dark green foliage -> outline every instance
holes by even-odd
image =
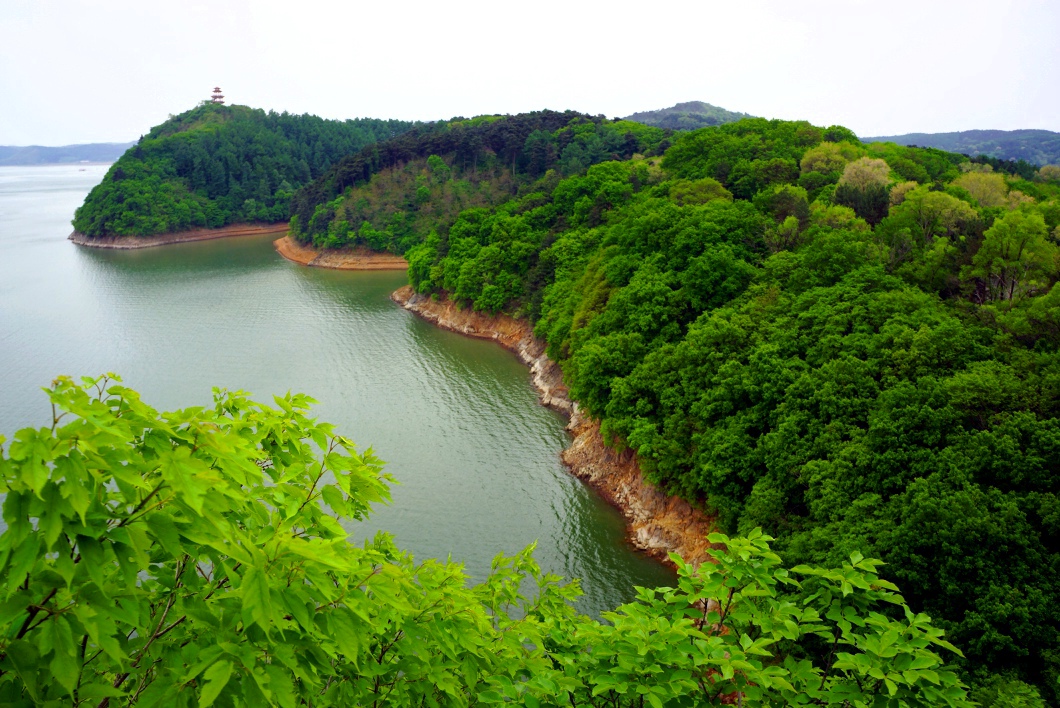
[[[887,215],[889,206],[889,189],[884,185],[869,185],[864,188],[860,188],[846,184],[839,184],[836,189],[832,198],[833,203],[852,208],[859,217],[866,220],[870,225],[876,225]]]
[[[850,142],[855,144],[860,142],[856,135],[850,130],[842,126],[834,125],[829,127],[824,131],[823,138],[826,142],[831,142],[835,143],[842,142]]]
[[[332,170],[294,195],[292,230],[297,239],[322,247],[361,245],[403,253],[424,240],[431,230],[445,231],[463,209],[498,205],[514,196],[554,189],[560,176],[580,173],[594,164],[655,152],[668,132],[629,121],[614,121],[567,112],[542,112],[461,120],[416,129],[342,159]],[[348,226],[367,222],[380,236],[375,245]],[[423,159],[436,161],[431,169]]]
[[[967,158],[961,155],[930,148],[913,148],[891,143],[873,143],[865,146],[870,156],[885,159],[893,171],[903,180],[910,180],[924,183],[953,181],[960,173],[958,166],[962,163],[967,162]]]
[[[798,162],[805,150],[821,142],[824,134],[822,130],[804,122],[790,122],[756,118],[746,119],[709,130],[700,130],[681,136],[667,152],[662,166],[675,176],[692,179],[711,177],[721,182],[737,197],[749,199],[762,188],[771,184],[793,181],[798,178]]]
[[[562,367],[572,395],[616,446],[634,451],[643,469],[659,484],[705,506],[731,532],[764,527],[791,561],[835,563],[862,546],[889,562],[883,573],[902,582],[915,606],[937,617],[967,653],[963,669],[991,695],[1019,696],[1029,680],[1050,700],[1060,700],[1060,473],[1060,300],[1055,254],[1058,185],[1009,179],[1001,186],[1038,199],[981,209],[967,191],[948,183],[970,168],[963,156],[890,144],[857,146],[845,129],[754,119],[677,135],[659,170],[650,159],[603,163],[534,196],[532,203],[464,213],[451,228],[410,252],[412,284],[421,292],[441,291],[476,308],[528,315]],[[847,162],[863,157],[875,172],[834,187],[843,171],[798,173],[805,152],[830,139],[840,146],[817,151]]]
[[[729,111],[713,105],[699,101],[678,103],[672,107],[653,111],[637,112],[624,119],[654,126],[674,130],[693,130],[704,127],[715,126],[737,121],[751,116],[744,113]]]
[[[762,212],[771,216],[779,223],[792,216],[798,220],[801,226],[805,226],[808,222],[810,217],[810,210],[806,190],[801,187],[794,187],[787,184],[780,184],[758,192],[753,199],[754,205]]]
[[[988,155],[976,155],[971,158],[972,163],[984,165],[990,165],[995,171],[1021,177],[1024,181],[1033,179],[1038,171],[1039,166],[1021,159],[1016,160],[1010,159],[1001,159]]]
[[[101,184],[94,188],[74,215],[74,228],[89,236],[140,236],[203,227],[218,227],[238,221],[277,222],[290,219],[289,203],[294,190],[325,172],[336,160],[376,140],[386,139],[412,127],[412,123],[369,119],[330,121],[307,115],[295,116],[235,106],[205,104],[156,126],[113,165]]]

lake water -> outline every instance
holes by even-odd
[[[369,522],[349,526],[354,542],[382,527],[418,557],[454,558],[475,578],[483,577],[497,551],[513,552],[536,540],[538,561],[551,573],[581,578],[585,595],[578,608],[593,615],[634,598],[633,586],[671,584],[672,572],[628,547],[621,516],[565,470],[558,455],[568,441],[562,418],[538,404],[526,367],[497,345],[439,330],[392,303],[387,295],[406,281],[402,272],[348,272],[306,268],[285,261],[272,249],[271,238],[250,237],[123,252],[81,248],[66,240],[74,210],[105,172],[106,166],[0,167],[0,431],[8,437],[20,427],[45,425],[51,412],[42,389],[59,373],[77,376],[116,372],[150,404],[164,410],[210,403],[212,386],[245,390],[262,403],[289,390],[307,393],[320,401],[315,413],[363,447],[372,446],[398,481],[391,505],[377,508]]]

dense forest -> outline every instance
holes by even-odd
[[[413,123],[391,120],[365,119],[334,121],[307,115],[279,114],[246,107],[205,103],[154,128],[115,162],[102,182],[92,190],[73,218],[74,229],[88,236],[140,236],[204,227],[218,227],[237,222],[280,222],[290,219],[290,199],[295,190],[326,172],[337,160],[375,141],[389,139],[413,127]]]
[[[743,113],[730,111],[701,101],[691,101],[676,104],[672,107],[658,110],[638,112],[626,117],[625,120],[638,122],[662,128],[677,130],[690,130],[733,122],[753,116]]]
[[[392,140],[372,145],[341,160],[323,176],[296,193],[292,201],[292,234],[301,241],[321,247],[358,246],[403,253],[423,240],[423,235],[437,224],[450,222],[467,208],[496,206],[510,199],[522,185],[541,178],[548,184],[604,161],[629,159],[636,154],[654,154],[667,148],[670,132],[629,121],[616,121],[570,112],[543,111],[511,116],[482,116],[470,120],[460,119],[415,129]]]
[[[897,136],[862,138],[866,142],[892,142],[903,145],[930,147],[968,155],[973,157],[983,155],[1006,161],[1022,161],[1037,165],[1060,164],[1060,133],[1046,130],[975,130],[947,133],[913,133]]]
[[[914,610],[930,613],[964,651],[963,671],[988,696],[999,686],[1035,686],[1052,702],[1060,700],[1060,319],[1060,170],[1047,167],[1022,175],[1005,162],[889,143],[863,144],[846,128],[750,119],[672,136],[578,172],[518,170],[527,153],[513,149],[495,160],[515,165],[502,192],[517,190],[504,204],[467,209],[453,220],[421,221],[396,246],[423,239],[407,251],[411,281],[419,292],[444,295],[476,309],[530,318],[563,369],[574,399],[599,420],[613,445],[634,451],[649,478],[710,510],[729,534],[764,528],[787,563],[837,563],[856,550],[884,559],[882,574],[900,585]],[[406,162],[405,182],[425,188],[415,208],[445,216],[431,199],[450,195],[434,183],[465,179],[468,160],[440,150],[432,159]],[[315,205],[312,238],[354,233],[346,210],[371,204],[372,181],[362,171],[334,200]]]

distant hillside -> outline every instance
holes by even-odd
[[[860,138],[864,142],[892,142],[902,145],[913,145],[923,147],[931,147],[972,156],[985,155],[1005,160],[1022,160],[1037,165],[1060,164],[1060,133],[1046,130],[1026,130],[1009,131],[997,130],[974,130],[945,133],[912,133],[903,135]]]
[[[34,146],[0,146],[0,165],[31,165],[76,163],[84,161],[91,162],[114,162],[129,148],[135,143],[128,143],[99,143],[71,145],[56,147]]]
[[[714,126],[732,122],[751,117],[749,114],[731,111],[700,101],[679,103],[672,107],[653,111],[638,112],[626,117],[625,120],[630,120],[662,128],[677,130],[692,130],[708,126]]]

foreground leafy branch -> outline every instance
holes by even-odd
[[[275,408],[254,403],[241,394],[216,391],[214,406],[159,414],[113,376],[80,383],[60,377],[48,393],[56,410],[52,427],[21,430],[0,454],[0,484],[6,528],[0,538],[0,702],[10,706],[50,703],[81,705],[461,705],[502,703],[587,706],[796,705],[902,706],[969,705],[963,687],[936,652],[957,652],[925,616],[912,613],[892,585],[876,576],[878,562],[855,556],[840,569],[784,568],[760,531],[738,540],[715,534],[716,564],[695,569],[680,562],[677,588],[640,589],[638,600],[607,615],[608,625],[576,614],[571,606],[578,587],[541,572],[527,549],[511,557],[497,556],[489,579],[469,588],[461,566],[429,560],[418,565],[383,534],[356,548],[337,519],[364,519],[371,504],[389,498],[380,460],[307,415],[312,400],[300,394],[275,399]],[[519,592],[527,577],[537,584],[532,599]]]

